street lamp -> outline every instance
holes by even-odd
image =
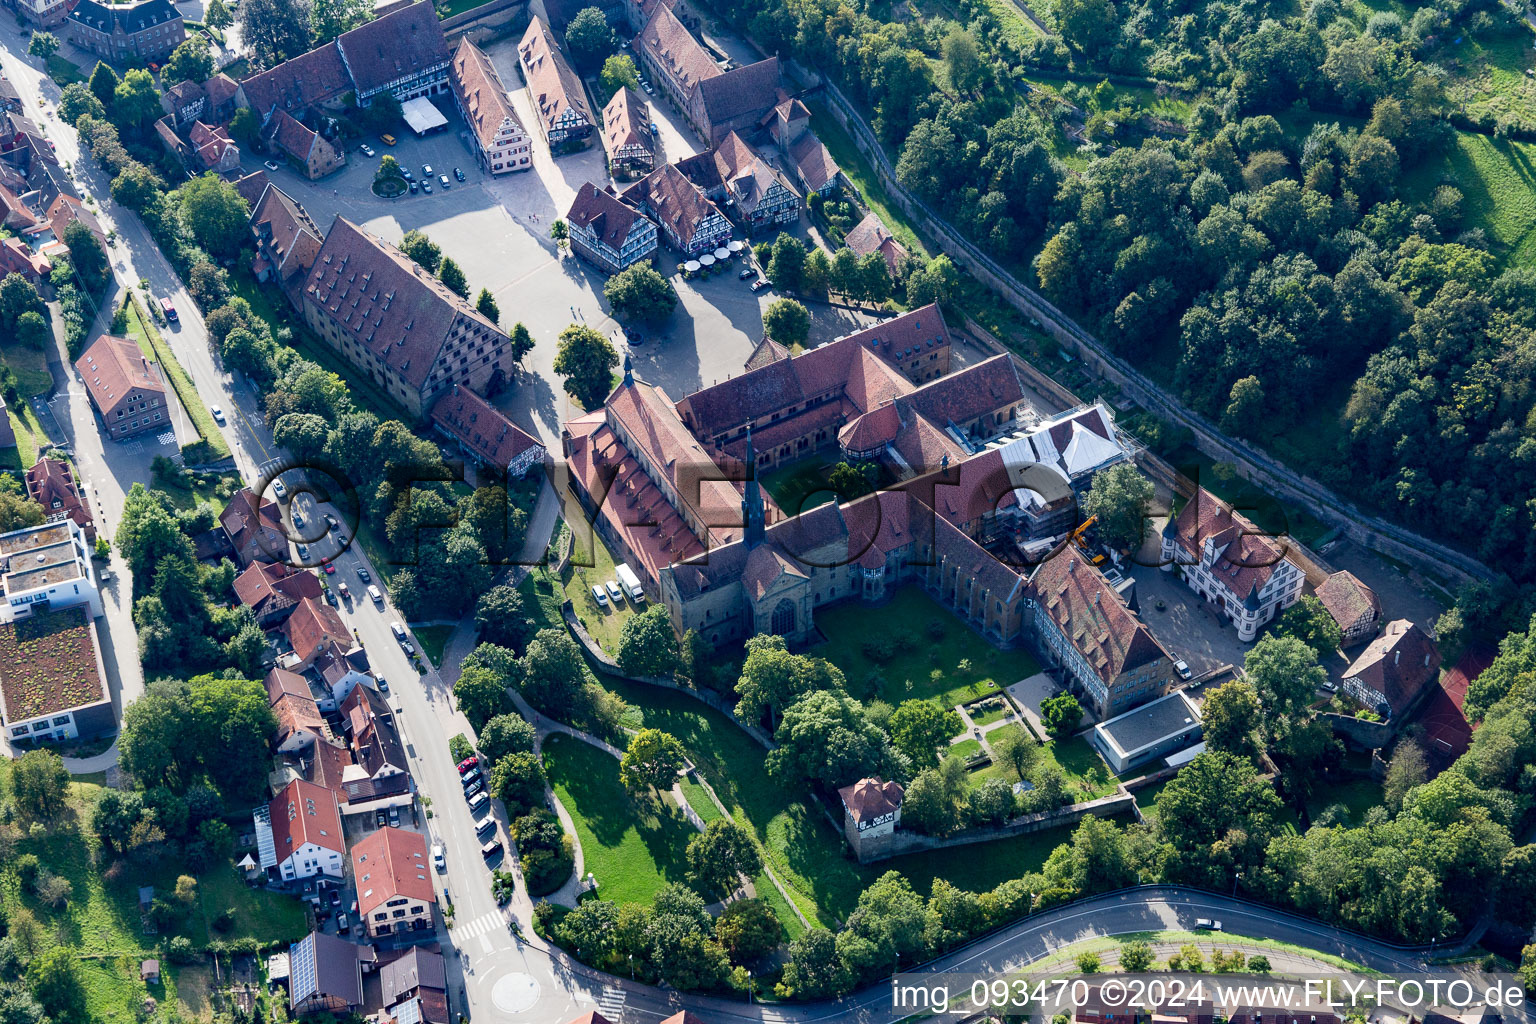
[[[1232,896],[1235,898],[1237,893],[1238,882],[1244,877],[1243,872],[1239,871],[1235,873]]]
[[[749,969],[747,973],[748,977],[748,988],[749,1006],[753,1001],[753,974]]]
[[[635,974],[633,962],[633,954],[627,954],[627,958],[629,962],[631,969],[632,981],[635,980]]]

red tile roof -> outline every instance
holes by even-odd
[[[575,198],[566,218],[571,226],[591,229],[600,241],[616,251],[621,250],[636,223],[646,221],[645,217],[634,208],[620,201],[607,190],[598,188],[591,181],[582,185]]]
[[[1391,712],[1397,714],[1405,710],[1424,688],[1437,680],[1441,657],[1434,640],[1418,625],[1404,618],[1387,624],[1381,633],[1344,672],[1344,680],[1357,680],[1364,686],[1384,698]]]
[[[336,217],[305,283],[305,296],[346,334],[416,388],[423,388],[437,366],[450,331],[460,318],[472,321],[471,327],[493,331],[493,343],[506,344],[506,336],[466,301],[392,245],[368,233],[344,217]]]
[[[50,516],[63,515],[94,534],[93,519],[80,494],[70,464],[59,459],[43,457],[27,471],[25,480],[28,496],[41,505]]]
[[[279,862],[284,861],[306,843],[340,853],[346,850],[337,799],[331,791],[303,780],[295,779],[270,804],[269,809],[274,841]]]
[[[1282,544],[1262,534],[1254,524],[1204,488],[1200,488],[1195,497],[1184,506],[1176,520],[1176,542],[1193,561],[1200,561],[1205,543],[1209,541],[1219,553],[1210,574],[1241,601],[1267,583],[1276,565],[1284,559],[1286,550]]]
[[[840,172],[840,168],[825,146],[813,133],[806,131],[789,148],[788,155],[807,187],[814,191],[819,191],[836,178]]]
[[[236,189],[246,201],[249,208],[254,210],[270,182],[265,170],[258,170],[250,174],[245,175],[235,180],[234,185]]]
[[[234,150],[238,158],[239,149],[223,126],[210,127],[201,121],[196,121],[190,132],[190,140],[205,168],[216,168],[224,159],[228,150]]]
[[[722,76],[721,70],[701,44],[697,41],[666,4],[658,4],[651,13],[650,19],[632,43],[637,49],[645,49],[655,62],[678,83],[686,98],[704,81]]]
[[[220,525],[243,562],[276,560],[287,554],[287,537],[276,502],[247,488],[243,488],[232,497],[219,517]]]
[[[1071,546],[1042,562],[1029,579],[1029,591],[1041,609],[1071,641],[1105,683],[1110,684],[1123,673],[1161,659],[1172,659],[1098,570],[1081,556],[1077,549]]]
[[[652,149],[648,127],[647,104],[632,88],[625,86],[619,89],[609,101],[603,112],[603,142],[605,150],[610,160],[618,159],[621,150],[631,146],[642,146],[648,150]]]
[[[352,641],[351,633],[337,612],[327,604],[311,598],[306,597],[301,599],[294,611],[284,623],[283,630],[300,662],[308,662],[326,640]]]
[[[478,394],[466,387],[456,385],[436,402],[431,411],[432,422],[455,438],[481,460],[504,471],[512,461],[532,447],[540,446],[540,442],[518,427]]]
[[[658,224],[671,229],[670,233],[680,239],[685,247],[690,245],[707,220],[712,217],[724,219],[724,215],[696,184],[689,180],[675,164],[663,164],[630,187],[624,194],[626,200],[643,204]]]
[[[889,271],[894,277],[898,271],[900,259],[908,253],[884,227],[877,214],[871,212],[845,236],[845,245],[861,257],[878,251],[884,258]]]
[[[75,363],[90,396],[103,418],[111,422],[117,409],[129,403],[131,395],[135,404],[147,397],[159,397],[164,408],[165,387],[151,369],[138,346],[127,338],[103,335],[90,345]]]
[[[236,577],[233,584],[237,599],[260,618],[297,604],[302,599],[320,600],[323,592],[319,579],[311,572],[278,563],[268,563],[256,561]]]
[[[306,680],[298,674],[279,667],[273,667],[264,678],[264,684],[268,694],[269,704],[275,704],[285,695],[293,695],[307,698],[312,696],[310,687]]]
[[[307,732],[317,737],[324,737],[327,733],[326,721],[320,713],[316,701],[310,696],[300,696],[284,692],[271,707],[277,722],[276,736],[279,743],[286,742],[289,737],[298,732]]]
[[[387,826],[377,830],[355,844],[352,850],[353,873],[357,892],[359,914],[365,919],[376,909],[391,899],[404,898],[435,903],[435,889],[431,879],[432,871],[428,864],[426,841],[420,833]]]
[[[490,60],[467,36],[461,37],[450,66],[450,79],[469,123],[483,147],[493,147],[497,142],[498,134],[511,124],[519,134],[525,131],[499,74]]]
[[[568,111],[578,114],[585,123],[591,125],[593,119],[581,81],[567,63],[552,35],[542,20],[535,15],[519,45],[519,55],[534,106],[547,129],[555,127],[560,116]]]
[[[770,57],[761,61],[701,80],[698,87],[707,123],[707,137],[720,140],[725,132],[754,125],[775,105],[780,79],[777,57]]]
[[[893,813],[900,807],[904,794],[903,788],[895,781],[882,781],[873,777],[862,779],[854,784],[840,788],[838,793],[846,809],[856,822],[874,819],[886,814]]]
[[[1322,585],[1316,588],[1315,595],[1341,628],[1347,629],[1358,621],[1363,614],[1371,613],[1379,617],[1381,610],[1380,601],[1372,590],[1355,576],[1347,571],[1340,571],[1329,576]]]
[[[278,111],[264,133],[264,137],[270,145],[274,145],[288,155],[301,163],[307,163],[319,139],[318,134],[284,111]]]
[[[338,98],[353,87],[336,45],[333,41],[243,80],[240,87],[261,124],[265,125],[274,111],[301,113],[313,107]]]
[[[368,96],[399,80],[426,73],[450,61],[450,52],[433,3],[423,0],[404,6],[342,34],[335,42],[359,96]]]
[[[253,205],[249,224],[253,233],[276,260],[276,269],[280,277],[286,280],[311,268],[323,244],[323,236],[318,227],[300,204],[280,188],[270,184]]]

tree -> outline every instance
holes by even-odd
[[[507,806],[509,815],[518,816],[526,811],[543,805],[546,781],[542,763],[536,754],[529,752],[516,752],[505,756],[494,764],[491,775],[491,790]]]
[[[556,373],[565,378],[563,389],[585,409],[594,409],[601,405],[613,388],[613,369],[619,364],[619,356],[611,342],[605,335],[588,326],[571,324],[559,335],[559,345],[553,369]]]
[[[478,637],[482,641],[513,649],[523,648],[532,634],[532,624],[527,616],[521,596],[513,586],[499,585],[486,591],[477,601],[475,615]]]
[[[174,896],[177,901],[189,907],[196,902],[198,894],[196,879],[189,875],[180,875],[177,879],[174,890]]]
[[[925,266],[910,273],[907,279],[907,303],[914,307],[936,302],[947,303],[952,297],[959,284],[958,273],[947,256],[942,254],[929,260]]]
[[[0,326],[13,328],[23,314],[29,312],[44,313],[46,308],[36,288],[19,273],[11,272],[0,283]]]
[[[476,729],[495,716],[505,713],[509,705],[505,680],[488,669],[474,667],[463,670],[453,688],[454,696],[458,707]]]
[[[765,266],[767,277],[776,288],[788,291],[798,291],[802,286],[806,250],[804,244],[788,233],[781,232],[771,245],[769,258]]]
[[[161,115],[160,94],[153,77],[147,70],[135,69],[128,71],[115,89],[111,108],[114,122],[121,129],[142,129]]]
[[[367,22],[372,16],[372,5],[365,0],[311,0],[310,25],[313,44],[318,45],[330,42],[340,35]]]
[[[65,808],[70,776],[59,755],[53,751],[40,749],[27,752],[13,762],[11,770],[11,788],[17,811],[30,820],[52,820]]]
[[[232,138],[244,149],[249,150],[253,148],[259,136],[259,126],[253,113],[249,108],[241,108],[236,110],[229,123],[228,127]]]
[[[1400,810],[1409,792],[1426,781],[1428,776],[1427,761],[1423,749],[1413,739],[1403,738],[1394,747],[1383,785],[1383,795],[1386,806],[1395,812]]]
[[[199,245],[215,256],[230,256],[238,252],[245,239],[242,233],[249,218],[249,209],[245,200],[232,184],[210,171],[181,187],[178,191],[181,219]]]
[[[529,643],[521,662],[521,692],[531,704],[558,716],[574,707],[581,688],[585,682],[585,664],[575,642],[563,628],[547,628],[539,631]]]
[[[836,935],[825,928],[817,927],[806,932],[790,944],[781,979],[776,988],[777,993],[783,998],[816,999],[841,996],[852,989],[854,982],[853,974],[839,952]],[[1536,946],[1532,946],[1532,959],[1536,963]]]
[[[932,767],[938,764],[938,748],[963,729],[963,722],[956,712],[930,700],[909,699],[898,705],[891,717],[888,730],[898,749],[905,754],[915,767]]]
[[[173,554],[194,555],[191,541],[181,531],[175,519],[160,501],[140,483],[134,483],[126,497],[115,540],[116,546],[129,563],[134,576],[151,582],[155,569],[162,558]]]
[[[51,337],[47,322],[39,312],[29,311],[18,317],[15,327],[16,337],[24,346],[36,350],[43,350]]]
[[[979,54],[976,37],[970,32],[956,25],[945,37],[942,43],[942,55],[952,84],[956,89],[969,92],[979,86],[985,73],[985,66]]]
[[[83,116],[89,116],[98,120],[105,120],[107,116],[105,108],[85,83],[75,82],[63,88],[58,104],[59,118],[72,127],[76,125]]]
[[[1113,890],[1136,882],[1137,874],[1133,864],[1126,835],[1115,822],[1089,815],[1082,820],[1073,834],[1071,843],[1057,847],[1048,859],[1043,871],[1049,884],[1069,889],[1079,895]]]
[[[1499,917],[1527,930],[1536,915],[1536,845],[1527,844],[1510,849],[1503,857],[1501,865],[1501,880],[1497,895],[1497,906]]]
[[[608,279],[604,286],[604,295],[617,318],[655,325],[665,320],[676,306],[678,298],[671,284],[657,272],[650,263],[642,262],[629,267]]]
[[[213,59],[206,40],[199,36],[191,36],[176,47],[162,69],[162,81],[174,84],[185,81],[200,84],[208,80],[214,73]]]
[[[589,72],[596,69],[603,64],[604,58],[613,53],[617,45],[617,40],[601,9],[589,6],[577,13],[566,28],[566,43],[571,53],[572,59],[579,70]]]
[[[46,519],[46,513],[40,504],[28,499],[25,495],[0,491],[0,532],[9,532],[23,527],[41,525]]]
[[[440,264],[438,274],[439,278],[449,290],[464,298],[468,298],[468,286],[467,279],[461,267],[451,257],[444,257]]]
[[[226,28],[233,24],[234,19],[227,6],[223,0],[211,0],[204,11],[204,21],[210,27],[221,30]]]
[[[493,765],[509,753],[533,753],[537,734],[534,726],[517,714],[502,714],[489,719],[477,733],[478,745],[481,752]]]
[[[61,44],[57,37],[51,32],[38,32],[33,34],[27,52],[31,55],[39,58],[45,62],[56,54]]]
[[[1281,734],[1304,715],[1315,697],[1316,691],[1327,678],[1327,672],[1318,664],[1316,654],[1307,644],[1293,637],[1269,635],[1261,638],[1248,652],[1244,660],[1244,671],[1252,684],[1264,713],[1263,720],[1266,736],[1272,738]]]
[[[1015,802],[1012,787],[1005,779],[991,778],[972,790],[969,797],[969,805],[972,815],[979,823],[989,825],[1001,825],[1013,815]]]
[[[27,980],[33,996],[53,1021],[86,1021],[91,1019],[87,1008],[83,984],[78,971],[73,950],[65,945],[58,945],[34,957],[27,969]]]
[[[98,61],[88,81],[88,88],[105,107],[110,109],[115,99],[115,92],[120,80],[115,70],[110,65],[103,61]]]
[[[603,91],[605,102],[623,88],[640,89],[638,72],[633,59],[625,53],[607,57],[603,63],[600,80]]]
[[[1122,970],[1127,973],[1144,973],[1151,967],[1154,957],[1149,943],[1141,940],[1134,940],[1123,944],[1120,948],[1119,961]]]
[[[787,347],[803,345],[807,339],[811,322],[810,315],[804,306],[792,298],[779,298],[770,305],[763,315],[764,331],[769,338]]]
[[[488,289],[482,288],[477,297],[475,303],[476,310],[491,323],[499,326],[500,316],[499,307],[494,297]]]
[[[653,605],[640,614],[630,616],[623,624],[618,646],[617,659],[620,669],[628,675],[651,676],[668,676],[677,670],[679,657],[677,638],[666,609],[663,605]]]
[[[997,763],[1004,765],[1011,769],[1020,781],[1028,781],[1033,767],[1038,763],[1040,756],[1039,746],[1032,737],[1021,728],[1015,727],[996,731],[990,741],[993,755]]]
[[[813,690],[843,690],[846,683],[840,671],[824,660],[789,653],[784,637],[764,634],[750,637],[745,644],[746,653],[736,688],[739,698],[735,710],[736,717],[753,724],[767,715],[772,723],[799,696]]]
[[[1210,749],[1226,751],[1235,755],[1256,759],[1259,752],[1258,734],[1261,715],[1260,703],[1252,687],[1243,680],[1232,680],[1210,692],[1202,708],[1205,742]]]
[[[807,254],[802,273],[802,287],[807,294],[825,297],[831,280],[831,261],[826,251],[818,246],[811,249]]]
[[[551,223],[550,237],[556,242],[558,250],[562,255],[569,245],[569,229],[567,223],[562,219],[557,219]]]
[[[1228,404],[1222,414],[1221,425],[1224,430],[1245,437],[1255,437],[1260,435],[1265,425],[1266,396],[1263,384],[1257,376],[1250,375],[1237,380],[1231,387]]]
[[[715,937],[734,963],[749,964],[758,961],[778,948],[784,932],[783,926],[769,904],[760,897],[731,901],[715,921]]]
[[[514,363],[521,363],[527,354],[533,350],[534,343],[530,333],[524,324],[517,322],[513,327],[509,335],[511,341],[509,352]]]
[[[762,870],[762,861],[752,834],[732,818],[722,817],[709,822],[703,831],[690,839],[686,848],[690,879],[695,886],[706,892],[729,892],[737,887],[739,877],[753,878]]]
[[[79,221],[71,221],[64,229],[62,238],[69,251],[70,262],[84,289],[91,293],[99,293],[110,275],[108,259],[100,241],[87,225]]]
[[[1094,475],[1091,487],[1084,500],[1084,511],[1098,517],[1096,526],[1104,542],[1117,548],[1134,552],[1140,548],[1154,491],[1152,483],[1138,471],[1132,462],[1118,464]]]
[[[964,760],[957,756],[947,756],[938,766],[920,771],[907,787],[902,802],[902,816],[904,822],[921,831],[936,835],[946,835],[964,826],[963,811],[968,784]]]
[[[620,764],[620,778],[625,788],[634,793],[640,793],[650,788],[667,791],[676,783],[677,776],[687,762],[687,756],[680,742],[670,734],[658,729],[647,728],[633,734]]]
[[[837,949],[847,966],[867,977],[877,972],[884,973],[899,965],[900,958],[917,954],[923,949],[926,913],[923,901],[912,888],[908,878],[893,870],[888,871],[863,891],[843,930],[837,937]]]
[[[806,779],[830,788],[846,785],[864,776],[890,777],[894,764],[887,736],[867,719],[860,704],[840,691],[818,689],[805,693],[787,707],[775,735],[778,745],[766,758],[766,767],[772,777],[788,781]]]
[[[301,463],[309,463],[323,453],[329,436],[329,425],[324,417],[311,413],[288,413],[278,418],[273,427],[273,439],[276,444],[289,450],[293,457]]]
[[[406,232],[400,244],[400,250],[430,273],[436,273],[442,260],[442,255],[440,247],[419,230],[413,229]]]
[[[120,759],[125,769],[147,786],[183,787],[206,775],[230,803],[250,800],[265,787],[269,738],[277,726],[260,682],[201,674],[185,682],[162,679],[148,684],[143,695],[126,707],[119,741]]]
[[[229,276],[227,271],[206,259],[201,259],[192,265],[188,273],[188,291],[201,308],[215,308],[227,300],[229,293]]]
[[[112,181],[110,187],[113,200],[141,214],[151,210],[163,210],[165,205],[164,182],[151,168],[137,161],[132,161],[120,171]]]
[[[300,0],[244,0],[239,5],[237,17],[240,25],[242,41],[261,65],[269,68],[309,50],[311,42],[309,12]]]
[[[1042,722],[1051,735],[1057,737],[1068,735],[1075,730],[1082,716],[1083,710],[1079,702],[1072,694],[1064,692],[1041,702],[1040,712]]]
[[[1281,636],[1293,637],[1310,647],[1319,659],[1333,656],[1339,649],[1343,640],[1342,630],[1331,614],[1316,596],[1309,594],[1303,596],[1294,604],[1283,612],[1275,627],[1275,633]]]
[[[1254,869],[1272,834],[1281,805],[1272,783],[1260,778],[1249,760],[1223,751],[1207,751],[1198,755],[1166,784],[1159,798],[1157,826],[1162,840],[1169,845],[1165,879],[1191,882],[1215,887],[1230,886],[1237,870]]]

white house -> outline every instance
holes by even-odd
[[[346,850],[338,804],[332,791],[297,778],[289,783],[269,805],[257,809],[254,815],[258,845],[262,866],[270,871],[275,870],[284,881],[296,881],[322,875],[339,879],[343,877]]]
[[[71,519],[61,519],[38,526],[28,527],[0,535],[0,581],[6,600],[0,608],[0,621],[8,622],[27,617],[33,612],[80,606],[87,607],[92,618],[103,614],[98,585],[91,560],[91,548],[81,527]]]
[[[1305,576],[1299,565],[1287,557],[1285,543],[1277,541],[1202,487],[1175,519],[1171,517],[1162,534],[1161,549],[1164,571],[1178,571],[1189,588],[1217,607],[1218,612],[1233,622],[1242,641],[1252,641],[1260,628],[1300,598]]]

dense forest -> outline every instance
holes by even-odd
[[[1408,18],[1336,0],[1307,3],[1060,0],[1054,12],[1057,34],[1017,39],[980,0],[961,0],[958,19],[918,17],[916,4],[858,6],[842,0],[719,1],[718,10],[761,45],[826,74],[868,111],[870,123],[892,153],[901,182],[1125,356],[1229,431],[1271,447],[1299,469],[1425,534],[1451,541],[1518,582],[1536,578],[1536,344],[1532,333],[1536,270],[1511,264],[1479,225],[1465,223],[1467,200],[1454,181],[1427,181],[1417,172],[1454,141],[1463,117],[1448,99],[1452,78],[1435,59],[1455,32],[1509,30],[1513,15],[1487,3],[1436,2]],[[1182,125],[1117,108],[1107,74],[1172,85],[1193,98]],[[1029,87],[1024,77],[1042,71],[1085,79],[1055,92]],[[1073,150],[1060,129],[1084,121],[1086,146]],[[1485,630],[1491,638],[1524,624],[1519,612]],[[1505,133],[1525,126],[1507,121],[1476,126]],[[1286,432],[1306,438],[1305,446],[1275,443]]]

